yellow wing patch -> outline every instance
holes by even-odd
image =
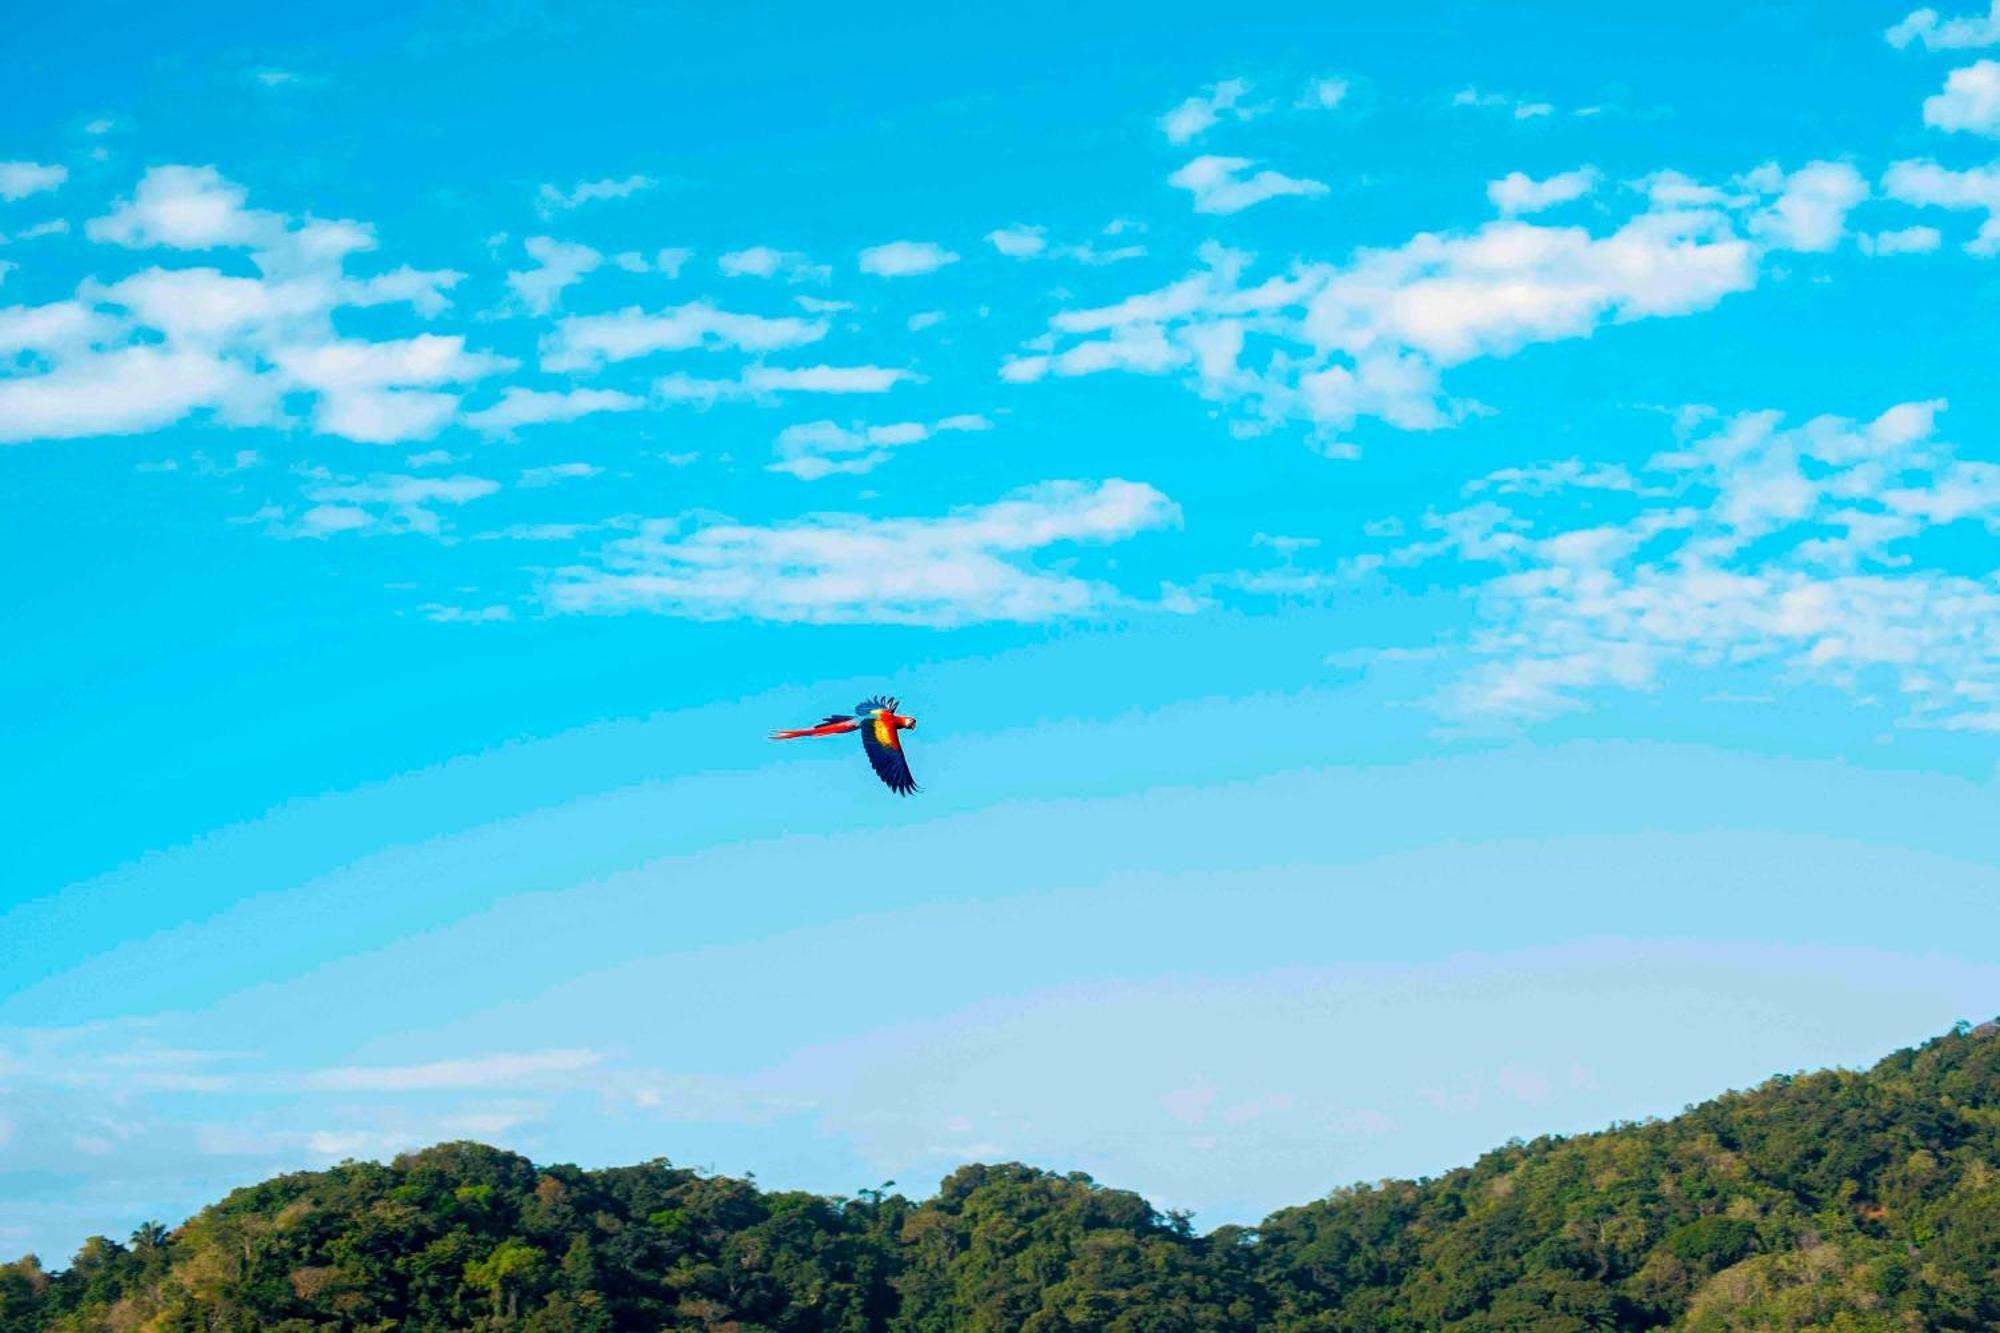
[[[878,744],[891,748],[898,748],[898,743],[894,729],[887,721],[882,713],[878,711],[873,721],[874,737]]]

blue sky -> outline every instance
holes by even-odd
[[[9,17],[19,68],[0,95],[0,567],[10,651],[0,657],[0,1250],[63,1258],[84,1234],[185,1213],[261,1175],[465,1135],[588,1165],[658,1156],[844,1193],[893,1177],[915,1192],[973,1157],[1087,1170],[1213,1225],[1364,1178],[1438,1171],[1499,1140],[1653,1114],[1784,1069],[1863,1060],[1997,1007],[1995,737],[2000,731],[2000,399],[1991,388],[2000,229],[2000,13],[1769,3],[1578,19],[1572,6],[1403,5],[970,11],[490,6],[349,6],[340,26],[263,7],[48,6]],[[762,739],[882,689],[904,699],[921,798],[888,798],[846,742],[779,748]]]

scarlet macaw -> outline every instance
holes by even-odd
[[[860,730],[864,750],[875,772],[888,787],[901,796],[918,791],[904,757],[898,732],[916,727],[917,719],[899,713],[896,699],[877,696],[860,703],[852,714],[831,714],[814,727],[774,731],[770,739],[780,740],[831,735]]]

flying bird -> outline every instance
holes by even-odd
[[[812,727],[774,731],[770,739],[783,740],[860,732],[864,750],[876,774],[893,791],[902,796],[918,791],[904,756],[899,732],[917,727],[916,718],[898,713],[898,701],[878,695],[859,704],[851,714],[834,714]]]

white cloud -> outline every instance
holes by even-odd
[[[553,609],[570,612],[651,611],[703,619],[744,617],[775,621],[949,625],[988,621],[1038,621],[1086,614],[1118,600],[1115,591],[1075,575],[1032,569],[1025,560],[1050,546],[1114,542],[1178,522],[1179,508],[1150,485],[1114,479],[1098,483],[1053,482],[938,518],[880,518],[824,514],[770,527],[713,521],[685,530],[675,520],[650,520],[638,535],[610,544],[599,567],[565,570],[547,591]]]
[[[457,394],[430,390],[390,388],[330,393],[319,400],[313,415],[313,426],[321,433],[363,443],[386,444],[429,439],[449,424],[457,413],[460,399]]]
[[[504,540],[542,542],[566,542],[604,525],[576,523],[514,524],[508,527],[478,534],[476,540]]]
[[[886,277],[922,276],[959,260],[958,254],[934,243],[899,240],[863,249],[859,256],[859,267],[862,272]]]
[[[588,479],[602,474],[603,469],[595,465],[579,461],[524,469],[519,475],[518,484],[525,488],[539,488],[557,484],[563,481]]]
[[[756,397],[755,393],[740,380],[696,377],[677,372],[660,377],[653,382],[652,388],[655,395],[665,402],[691,403],[705,411],[719,402],[744,400]]]
[[[726,276],[745,276],[768,277],[773,276],[784,262],[784,254],[772,248],[762,246],[722,254],[718,260],[718,268]]]
[[[1046,249],[1045,228],[1038,226],[1017,225],[988,232],[985,238],[1001,255],[1012,258],[1024,258],[1038,255]]]
[[[1041,257],[1070,260],[1089,265],[1105,265],[1143,256],[1147,253],[1144,245],[1129,245],[1100,250],[1091,242],[1052,245],[1047,238],[1047,229],[1040,226],[1020,225],[989,232],[985,238],[1002,256],[1018,259]],[[1113,228],[1106,228],[1108,235],[1125,229],[1115,224]]]
[[[1442,396],[1440,372],[1474,358],[1508,356],[1533,343],[1588,337],[1601,325],[1695,313],[1755,284],[1763,255],[1775,245],[1822,245],[1843,226],[1845,200],[1859,184],[1844,166],[1816,163],[1789,176],[1771,167],[1768,194],[1749,193],[1702,207],[1682,200],[1713,197],[1690,181],[1645,182],[1650,206],[1608,232],[1513,219],[1493,221],[1471,233],[1422,233],[1391,249],[1362,249],[1342,264],[1300,262],[1253,285],[1243,275],[1255,257],[1211,244],[1203,249],[1204,268],[1169,285],[1103,307],[1064,310],[1051,317],[1048,331],[1002,365],[1001,377],[1014,383],[1116,370],[1147,374],[1179,373],[1204,397],[1233,407],[1232,431],[1255,431],[1300,418],[1315,425],[1321,447],[1348,454],[1351,447],[1328,439],[1366,417],[1407,429],[1437,429],[1480,409]],[[1761,238],[1748,235],[1754,217]]]
[[[685,248],[662,248],[651,257],[637,251],[622,251],[613,256],[613,263],[623,271],[634,273],[658,273],[670,278],[678,277],[683,266],[692,256],[693,252]]]
[[[921,378],[910,371],[869,365],[853,366],[819,365],[801,368],[751,367],[744,375],[744,385],[753,392],[808,392],[842,394],[886,392],[899,383]]]
[[[1241,101],[1250,91],[1250,83],[1241,79],[1230,79],[1212,85],[1201,94],[1189,97],[1159,119],[1160,128],[1170,143],[1180,145],[1200,136],[1215,125],[1225,113],[1244,121],[1257,114],[1257,109],[1245,107]]]
[[[247,417],[264,401],[247,373],[234,363],[195,351],[177,351],[151,346],[135,346],[64,362],[45,374],[22,377],[0,377],[0,443],[140,433],[162,428],[199,409],[238,410]]]
[[[830,266],[814,264],[805,254],[781,251],[767,246],[757,246],[721,254],[716,265],[723,276],[769,278],[782,275],[790,282],[825,282],[831,278]]]
[[[295,382],[325,393],[388,387],[438,385],[471,381],[514,366],[512,360],[487,353],[467,351],[463,335],[424,334],[406,339],[377,341],[345,340],[298,348],[279,348],[272,358]]]
[[[322,332],[326,313],[335,296],[324,281],[315,278],[277,282],[224,274],[213,268],[165,269],[152,267],[107,288],[86,284],[81,294],[98,304],[121,308],[139,325],[160,331],[171,342],[209,347],[290,337],[308,340]]]
[[[451,304],[445,293],[464,279],[465,274],[450,270],[419,270],[406,265],[389,272],[364,279],[344,279],[338,288],[337,299],[339,303],[365,307],[379,305],[408,303],[420,315],[433,318]]]
[[[515,365],[504,357],[466,351],[463,336],[427,334],[408,339],[367,342],[348,340],[274,349],[270,357],[288,382],[319,392],[313,423],[320,432],[366,443],[389,443],[429,438],[450,422],[458,410],[458,394],[436,391],[436,386],[470,382]]]
[[[1228,215],[1235,213],[1271,199],[1288,196],[1317,196],[1326,194],[1328,187],[1320,181],[1292,178],[1268,169],[1245,175],[1241,174],[1254,165],[1249,159],[1204,155],[1192,160],[1168,178],[1169,185],[1187,190],[1194,196],[1194,210],[1199,213]]]
[[[1990,165],[1957,172],[1928,161],[1905,161],[1894,164],[1883,176],[1883,190],[1891,197],[1906,203],[1958,210],[1977,210],[1987,214],[1976,237],[1964,247],[1968,253],[1987,257],[2000,252],[2000,167]]]
[[[109,215],[88,221],[85,232],[92,240],[134,248],[164,247],[189,250],[269,244],[284,232],[284,220],[280,215],[246,208],[247,189],[224,178],[213,166],[168,165],[150,169],[143,176],[133,198],[118,200]]]
[[[514,618],[512,608],[503,604],[492,604],[480,607],[465,607],[436,603],[427,603],[419,608],[428,620],[439,623],[456,623],[473,624],[507,622]]]
[[[1346,79],[1337,77],[1322,77],[1310,83],[1298,103],[1299,109],[1314,110],[1332,110],[1343,104],[1350,91],[1350,84]]]
[[[539,391],[508,385],[497,404],[466,415],[463,419],[466,425],[485,433],[504,434],[523,426],[569,421],[591,414],[637,410],[645,406],[645,399],[618,391],[583,388],[560,391]]]
[[[1487,187],[1487,197],[1499,211],[1510,216],[1539,212],[1582,197],[1596,188],[1600,176],[1594,168],[1586,167],[1562,173],[1537,181],[1518,171],[1509,173],[1506,177],[1490,182]]]
[[[537,265],[533,269],[507,272],[506,283],[532,314],[545,315],[557,304],[562,291],[602,265],[603,256],[592,247],[537,235],[524,241],[524,250]]]
[[[68,179],[68,169],[62,165],[42,164],[26,161],[0,161],[0,201],[13,202],[32,195],[57,189]]]
[[[930,439],[938,433],[986,431],[992,423],[983,416],[968,414],[946,418],[935,423],[907,422],[873,426],[844,426],[828,419],[790,426],[781,431],[775,442],[776,459],[767,470],[786,473],[806,482],[837,474],[864,474],[888,461],[891,450]]]
[[[647,176],[635,174],[624,178],[611,178],[579,182],[566,192],[551,184],[542,184],[537,195],[537,208],[546,216],[561,211],[568,211],[591,202],[623,198],[654,188],[658,182]]]
[[[1897,230],[1880,232],[1860,238],[1862,247],[1868,253],[1884,256],[1932,252],[1939,248],[1943,239],[1937,229],[1926,226],[1912,226]]]
[[[1855,168],[1846,163],[1817,161],[1785,176],[1775,164],[1766,164],[1746,176],[1743,182],[1764,193],[1777,192],[1777,199],[1750,219],[1750,233],[1774,248],[1811,252],[1831,251],[1845,234],[1846,214],[1869,195],[1868,186]]]
[[[1706,185],[1678,171],[1664,170],[1652,173],[1631,183],[1633,187],[1643,192],[1654,209],[1664,210],[1682,208],[1704,209],[1732,205],[1740,201],[1718,188]]]
[[[0,324],[10,338],[48,363],[4,383],[13,414],[4,429],[8,439],[57,438],[158,429],[202,410],[228,425],[284,424],[283,396],[300,390],[319,395],[312,416],[318,429],[369,441],[419,438],[440,428],[455,409],[456,397],[437,388],[509,368],[513,362],[465,350],[462,338],[423,337],[370,343],[337,338],[332,315],[341,307],[407,304],[426,316],[442,311],[461,273],[403,268],[363,278],[346,273],[348,257],[375,247],[371,228],[349,221],[293,217],[247,207],[248,192],[210,167],[168,166],[147,170],[133,193],[85,228],[93,241],[135,248],[246,248],[258,276],[225,273],[214,267],[149,267],[109,285],[85,278],[71,306],[9,311]]]
[[[1474,85],[1456,92],[1452,100],[1452,106],[1491,110],[1504,110],[1517,120],[1526,120],[1546,117],[1553,114],[1555,108],[1549,103],[1529,100],[1480,89]]]
[[[12,234],[11,241],[23,242],[56,235],[67,234],[71,227],[67,218],[55,218],[28,227]]]
[[[1969,66],[1950,72],[1942,92],[1924,100],[1923,118],[1926,125],[1949,131],[1967,131],[1991,136],[2000,134],[2000,62],[1982,59]]]
[[[396,1066],[366,1066],[331,1068],[302,1076],[300,1086],[307,1090],[345,1093],[437,1091],[483,1088],[537,1086],[594,1068],[603,1062],[603,1055],[587,1049],[557,1049]]]
[[[790,317],[770,317],[729,312],[704,301],[695,301],[651,315],[634,306],[608,314],[564,318],[540,343],[543,368],[553,371],[589,370],[607,362],[622,361],[662,351],[686,350],[707,345],[730,347],[749,352],[766,352],[820,341],[828,331],[826,321]]]
[[[9,358],[26,352],[55,357],[106,342],[120,331],[117,322],[77,301],[63,301],[36,306],[17,306],[0,308],[0,358]]]
[[[1623,505],[1598,504],[1582,527],[1563,489],[1524,491],[1426,521],[1434,536],[1392,555],[1391,562],[1452,556],[1500,567],[1481,592],[1483,626],[1472,646],[1489,661],[1448,697],[1448,706],[1467,715],[1544,716],[1579,706],[1587,693],[1608,688],[1646,689],[1675,671],[1762,668],[1866,694],[1885,683],[1898,706],[1918,722],[1961,729],[2000,731],[2000,579],[1923,562],[1922,534],[1934,526],[1973,521],[2000,535],[2000,465],[1962,459],[1934,434],[1939,402],[1910,402],[1863,423],[1825,416],[1785,430],[1777,413],[1749,413],[1719,422],[1653,459]]]
[[[1942,21],[1937,11],[1929,7],[1917,9],[1887,30],[1885,36],[1891,45],[1900,49],[1917,40],[1930,50],[1978,47],[2000,44],[2000,0],[1996,0],[1987,14],[1964,16]]]
[[[278,528],[280,535],[325,538],[342,532],[413,533],[435,537],[443,534],[443,521],[434,506],[459,506],[499,491],[499,482],[476,476],[423,477],[389,474],[359,480],[325,478],[305,488],[303,495],[311,506],[302,514],[295,529]]]

